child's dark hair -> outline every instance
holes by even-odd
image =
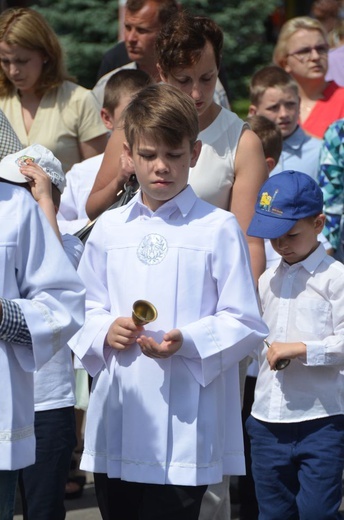
[[[104,95],[103,108],[107,110],[112,114],[117,107],[119,106],[122,94],[134,94],[139,90],[153,83],[154,81],[150,75],[142,70],[134,69],[121,69],[110,77],[105,86]]]
[[[255,132],[261,140],[263,147],[264,154],[265,158],[270,157],[274,159],[277,165],[282,149],[283,143],[283,139],[281,131],[275,123],[264,116],[260,115],[254,115],[247,118],[247,122],[249,123],[251,130]]]
[[[182,142],[185,137],[189,140],[191,148],[196,141],[199,132],[198,115],[193,101],[190,96],[185,94],[175,87],[165,84],[154,84],[139,91],[125,110],[123,114],[125,135],[129,148],[132,149],[135,143],[139,142],[141,137],[147,137],[161,143],[161,142],[173,147],[178,147]]]

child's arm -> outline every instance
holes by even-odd
[[[52,196],[52,185],[50,177],[48,176],[40,166],[32,162],[32,163],[21,166],[20,169],[21,173],[30,180],[28,180],[32,195],[39,205],[47,218],[57,237],[62,244],[61,237],[57,223],[56,214],[58,208],[55,207]]]
[[[272,342],[267,352],[267,360],[269,363],[271,370],[276,370],[276,364],[279,360],[286,359],[292,359],[301,356],[306,356],[306,346],[304,343],[300,342],[287,343],[281,342]]]
[[[257,135],[252,130],[245,130],[240,139],[237,150],[235,161],[235,181],[233,185],[229,209],[236,217],[245,235],[249,249],[253,276],[256,284],[260,275],[264,272],[266,265],[264,243],[263,239],[247,236],[246,232],[255,210],[255,205],[260,187],[268,177],[268,173],[261,142]]]
[[[93,220],[98,217],[101,213],[109,208],[118,198],[118,193],[129,179],[131,174],[133,173],[133,169],[127,164],[127,160],[123,155],[123,143],[125,140],[124,130],[120,129],[116,129],[111,135],[108,142],[100,168],[86,204],[86,211],[90,219]]]

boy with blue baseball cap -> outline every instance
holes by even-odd
[[[323,520],[323,518],[340,519],[339,509],[342,497],[341,481],[344,464],[344,372],[344,266],[329,256],[317,238],[324,225],[322,192],[316,182],[308,175],[295,171],[285,171],[268,179],[263,185],[258,196],[255,213],[248,230],[249,235],[270,239],[272,246],[282,257],[279,266],[268,269],[259,279],[259,289],[264,319],[271,332],[258,355],[259,369],[252,412],[245,425],[251,440],[252,467],[261,520],[307,518]]]

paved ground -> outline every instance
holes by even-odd
[[[101,518],[97,505],[93,483],[92,482],[85,485],[83,494],[81,498],[74,499],[65,501],[65,504],[67,512],[66,516],[66,520],[101,520]],[[20,499],[18,498],[17,500],[15,513],[14,520],[22,520],[21,508]]]
[[[97,507],[95,494],[93,484],[91,481],[90,483],[86,484],[82,497],[78,499],[68,500],[65,502],[67,511],[66,520],[102,520]],[[22,520],[22,516],[20,506],[20,502],[18,499],[15,513],[14,520]],[[238,506],[234,504],[232,507],[232,520],[238,520]],[[341,510],[344,520],[344,499],[342,502]]]
[[[65,503],[67,511],[66,520],[101,520],[101,516],[97,507],[95,493],[93,485],[93,484],[86,484],[82,497],[78,499],[68,500]],[[22,518],[20,503],[18,500],[14,520],[22,520]],[[232,520],[238,520],[237,512],[237,508],[233,505]]]

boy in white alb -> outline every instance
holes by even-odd
[[[19,482],[24,520],[61,520],[65,518],[65,487],[70,466],[71,455],[76,444],[74,409],[75,400],[74,389],[74,373],[70,348],[67,344],[52,356],[34,375],[35,432],[36,440],[36,462],[20,471]],[[71,235],[61,235],[57,224],[56,215],[65,183],[65,177],[60,161],[47,149],[39,144],[35,144],[8,156],[0,163],[3,169],[12,171],[16,168],[21,177],[23,184],[32,195],[45,215],[75,269],[78,265],[83,251],[83,245],[79,239]]]
[[[87,318],[84,329],[72,340],[72,346],[94,379],[87,417],[85,444],[81,467],[94,472],[97,497],[103,518],[120,519],[157,517],[167,520],[196,520],[207,484],[221,481],[224,474],[240,473],[244,470],[238,374],[238,362],[260,343],[268,332],[258,310],[246,243],[234,216],[199,199],[187,183],[189,170],[196,162],[202,144],[197,140],[198,118],[192,99],[172,86],[157,84],[140,91],[125,111],[126,154],[135,168],[141,190],[126,206],[105,212],[97,222],[87,242],[78,271],[87,286]],[[131,316],[133,303],[139,299],[151,301],[158,309],[157,320],[143,327],[135,325]]]
[[[18,163],[9,161],[7,155],[0,163],[1,186],[0,191],[0,231],[2,276],[0,280],[0,368],[3,390],[0,397],[0,518],[4,520],[12,519],[15,487],[19,469],[33,464],[35,460],[34,407],[34,389],[33,372],[43,366],[66,345],[67,341],[81,326],[84,316],[84,288],[42,212],[25,188],[16,183],[26,183],[26,179],[19,171]],[[26,160],[25,151],[19,151],[22,162]]]
[[[279,266],[268,269],[259,279],[259,292],[264,318],[270,329],[268,340],[259,352],[259,370],[251,415],[245,423],[251,440],[252,469],[258,502],[260,520],[285,519],[341,519],[339,509],[342,497],[342,475],[344,464],[344,290],[344,266],[327,254],[317,237],[324,225],[323,200],[321,189],[309,175],[295,171],[285,171],[268,179],[261,188],[256,205],[256,212],[248,229],[248,234],[270,239],[273,247],[282,257]]]

